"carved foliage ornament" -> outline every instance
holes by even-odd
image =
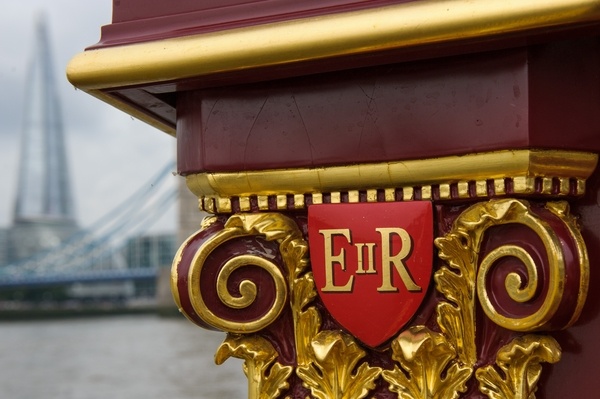
[[[305,227],[305,220],[272,213],[244,214],[214,219],[182,245],[174,263],[172,285],[175,299],[184,315],[197,325],[228,331],[228,336],[217,351],[216,360],[219,364],[231,356],[243,359],[251,398],[283,398],[358,399],[367,397],[386,398],[455,398],[483,394],[490,398],[534,398],[543,362],[554,363],[560,360],[560,347],[552,337],[538,332],[567,328],[576,321],[584,305],[589,277],[589,267],[584,242],[565,202],[538,205],[515,199],[499,199],[472,205],[460,214],[447,234],[435,240],[443,264],[434,274],[435,286],[441,296],[435,307],[435,319],[425,325],[408,325],[390,342],[374,350],[364,346],[355,338],[338,327],[319,301],[308,259],[308,247],[301,229]],[[483,325],[483,333],[496,329],[502,338],[484,347],[476,329]],[[250,248],[244,253],[220,253],[221,248],[234,243]],[[255,305],[265,308],[245,321],[241,316]],[[253,282],[251,277],[260,272],[265,275]],[[254,274],[242,274],[244,268],[252,268]],[[215,270],[209,270],[215,262],[220,264]],[[285,341],[293,337],[293,348]]]

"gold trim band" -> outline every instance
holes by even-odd
[[[508,195],[515,195],[526,196],[531,195],[551,197],[582,196],[585,192],[585,180],[581,179],[550,177],[530,177],[521,176],[507,178],[471,181],[461,181],[451,184],[428,185],[414,187],[410,186],[394,188],[321,192],[305,194],[290,194],[233,196],[227,197],[216,195],[199,196],[199,209],[209,213],[225,213],[259,211],[286,211],[303,209],[312,204],[338,203],[383,202],[424,200],[430,201],[491,198]]]
[[[76,86],[84,90],[114,88],[134,85],[153,84],[220,73],[320,59],[463,40],[600,20],[600,0],[422,0],[362,10],[253,26],[178,38],[85,51],[72,59],[67,68],[68,79]]]
[[[237,207],[243,211],[250,211],[253,207],[259,210],[276,210],[305,208],[307,200],[311,203],[322,203],[324,194],[328,202],[373,202],[422,199],[427,200],[443,200],[488,197],[508,194],[571,195],[583,195],[585,188],[585,181],[595,169],[598,158],[597,154],[571,151],[545,150],[508,150],[494,152],[418,160],[312,168],[219,173],[202,173],[186,176],[188,188],[201,199],[201,207],[210,212],[230,212]],[[232,197],[237,204],[232,206]]]

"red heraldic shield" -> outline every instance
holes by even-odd
[[[432,203],[424,201],[412,202],[313,205],[309,207],[309,239],[311,264],[317,291],[327,309],[337,322],[369,347],[376,347],[397,334],[413,317],[425,297],[432,276],[433,250],[433,218]]]

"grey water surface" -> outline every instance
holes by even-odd
[[[240,359],[230,359],[220,366],[214,364],[213,357],[216,350],[225,337],[224,333],[203,330],[183,318],[163,318],[151,315],[135,315],[77,319],[65,319],[46,321],[20,321],[0,323],[0,399],[170,399],[247,398],[247,384]]]

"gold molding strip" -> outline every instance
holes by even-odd
[[[326,167],[219,173],[202,173],[186,176],[188,188],[200,198],[200,208],[211,213],[227,213],[241,211],[291,210],[304,208],[311,204],[327,203],[382,202],[420,200],[454,200],[492,197],[510,195],[567,196],[582,196],[585,191],[585,182],[597,166],[598,155],[592,153],[552,150],[507,150],[503,151],[428,159]]]
[[[349,55],[464,40],[600,20],[600,0],[419,0],[387,6],[227,30],[190,36],[85,51],[72,59],[67,68],[68,79],[76,86],[84,90],[105,89],[135,85],[154,84],[227,72]]]
[[[513,177],[551,177],[585,179],[590,176],[596,166],[598,156],[592,153],[556,150],[540,150],[522,149],[520,150],[509,150],[425,159],[363,164],[356,164],[315,168],[301,168],[253,171],[201,173],[186,176],[187,186],[197,195],[240,196],[284,194],[301,194],[319,192],[331,192],[392,187],[411,187],[506,178]]]

